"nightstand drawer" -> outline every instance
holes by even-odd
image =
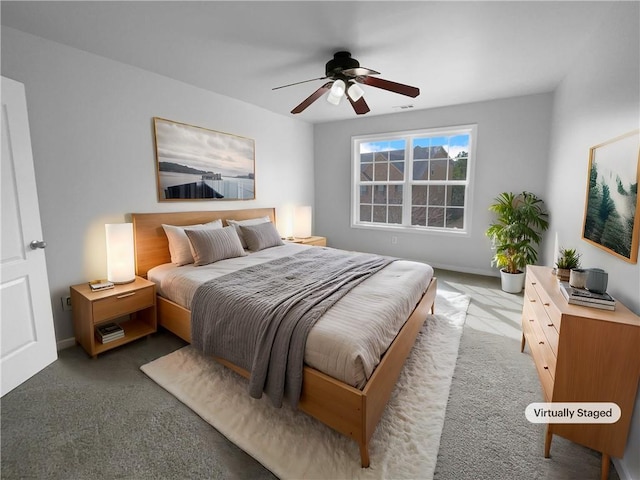
[[[133,311],[140,310],[153,305],[154,303],[154,287],[149,287],[124,293],[95,301],[93,303],[93,322],[98,323],[125,315]]]

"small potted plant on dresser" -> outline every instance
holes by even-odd
[[[543,206],[543,202],[534,194],[526,191],[519,194],[508,192],[501,193],[488,209],[496,214],[496,220],[487,228],[486,235],[491,239],[495,253],[491,264],[501,269],[502,290],[509,293],[520,293],[524,285],[524,270],[527,264],[534,264],[537,260],[537,252],[536,248],[542,238],[542,234],[548,227],[548,215]]]
[[[574,249],[560,248],[559,252],[559,256],[556,262],[556,275],[560,281],[569,281],[570,277],[570,273],[572,269],[578,269],[580,266],[580,254]]]

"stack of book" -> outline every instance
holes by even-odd
[[[560,284],[560,289],[563,295],[569,304],[579,305],[584,306],[609,310],[615,310],[615,299],[605,292],[601,294],[589,291],[589,290],[571,287],[569,283],[562,281]]]
[[[107,343],[124,337],[125,335],[124,329],[115,323],[110,323],[101,325],[96,328],[96,334],[101,343]]]

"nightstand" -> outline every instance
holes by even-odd
[[[290,242],[294,243],[298,243],[307,245],[318,246],[327,246],[327,241],[326,237],[316,236],[312,236],[310,237],[300,238],[296,238]]]
[[[113,288],[99,291],[92,291],[88,283],[81,284],[70,287],[71,299],[76,342],[80,344],[88,354],[95,358],[99,354],[153,333],[157,331],[156,302],[155,284],[137,276],[134,282],[127,284],[117,285]],[[107,322],[117,322],[125,331],[125,337],[102,344],[96,336],[96,327]]]

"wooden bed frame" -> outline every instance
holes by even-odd
[[[360,390],[333,378],[309,366],[305,366],[299,409],[339,432],[355,440],[359,445],[362,467],[369,467],[369,442],[382,415],[407,357],[423,324],[430,312],[433,313],[437,284],[435,276],[425,293],[383,357],[364,388]],[[239,210],[132,214],[135,248],[136,274],[145,277],[151,267],[170,262],[167,238],[161,224],[189,225],[209,222],[218,219],[232,219],[239,220],[267,216],[275,223],[275,210],[270,207]],[[190,311],[171,301],[157,296],[158,323],[186,341],[191,343]],[[219,362],[248,378],[250,373],[218,357]]]

